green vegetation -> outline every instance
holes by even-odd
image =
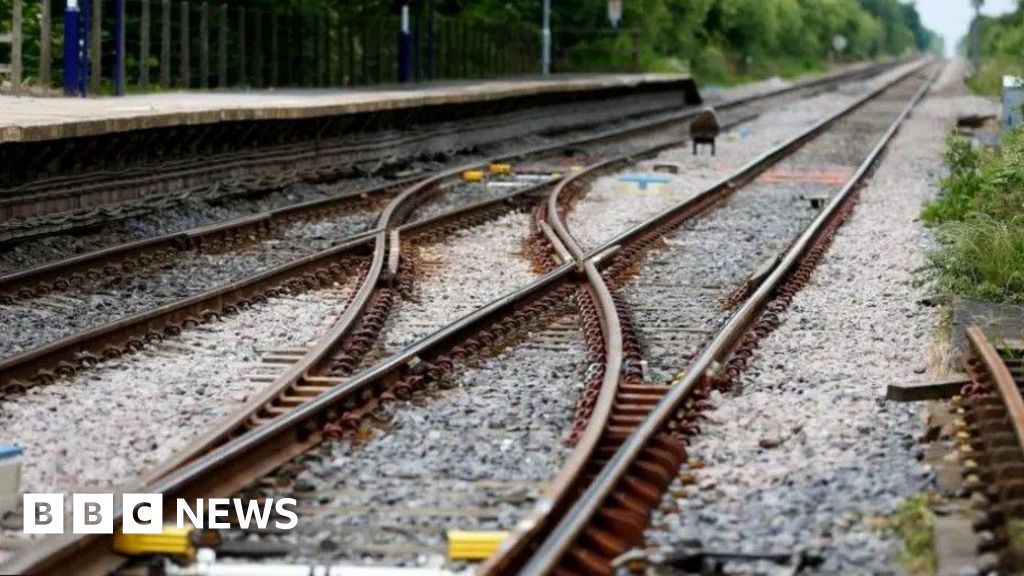
[[[923,27],[913,4],[894,0],[626,0],[619,30],[612,29],[607,21],[606,0],[560,0],[553,2],[554,68],[559,72],[598,70],[691,71],[704,82],[731,83],[778,74],[790,76],[821,70],[831,61],[850,61],[940,49],[938,37]],[[528,43],[532,51],[539,45],[540,0],[409,0],[414,12],[424,18],[431,6],[442,16],[456,19],[470,29],[525,28],[537,37]],[[310,22],[329,12],[348,19],[385,16],[395,19],[400,2],[378,0],[225,0],[233,9],[242,7],[308,15]],[[38,69],[33,59],[38,53],[38,21],[41,2],[50,1],[58,27],[63,0],[25,0],[26,76]],[[129,15],[129,64],[133,64],[134,24],[139,7],[137,0],[127,0]],[[0,22],[6,23],[12,0],[0,0]],[[54,57],[60,61],[59,30],[54,32]],[[840,34],[847,45],[837,53],[832,40]],[[110,20],[112,11],[106,7],[103,19]],[[394,35],[387,32],[385,43],[391,43]],[[59,62],[55,62],[54,79],[58,78]],[[302,57],[314,68],[311,55]]]
[[[983,94],[999,94],[1001,90],[1001,80],[1004,75],[1024,75],[1024,4],[1016,10],[1001,16],[994,17],[984,16],[973,21],[968,35],[964,38],[960,48],[971,60],[980,62],[978,69],[970,81],[971,88]],[[981,34],[978,43],[974,44],[974,34]]]
[[[932,264],[937,272],[940,289],[951,294],[1009,302],[1024,303],[1024,129],[1016,129],[1005,135],[1001,149],[981,152],[975,150],[965,137],[953,134],[948,138],[945,159],[949,174],[943,181],[943,196],[925,206],[922,216],[926,223],[935,226],[942,246],[932,257]]]
[[[581,64],[573,55],[584,51],[592,63],[596,52],[603,52],[606,65],[614,66],[622,50],[635,50],[643,70],[678,71],[689,69],[704,82],[730,82],[775,74],[792,75],[818,70],[831,59],[852,60],[940,49],[939,38],[922,26],[914,5],[891,0],[626,0],[621,28],[633,32],[627,36],[607,35],[606,0],[562,0],[553,3],[557,54],[564,70]],[[456,3],[477,16],[529,22],[537,21],[539,0],[466,0]],[[832,44],[835,35],[842,35],[848,44],[840,54],[834,54]]]
[[[935,518],[932,507],[938,500],[937,496],[929,494],[921,494],[904,501],[894,515],[888,519],[887,525],[903,540],[905,548],[899,560],[908,574],[934,574],[936,567],[936,563],[933,545],[934,536]]]

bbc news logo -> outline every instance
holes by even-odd
[[[229,520],[233,514],[238,527],[247,530],[251,525],[258,529],[265,529],[270,525],[279,530],[291,530],[297,526],[296,499],[290,498],[257,500],[218,498],[189,500],[180,498],[175,500],[175,523],[178,528],[189,526],[198,529],[230,529],[233,525]],[[71,499],[72,534],[113,534],[115,510],[113,493],[74,493]],[[65,534],[65,495],[58,493],[25,493],[23,497],[23,532],[27,534]],[[161,534],[164,528],[163,494],[127,493],[121,495],[122,515],[120,532],[127,534]]]

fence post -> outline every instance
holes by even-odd
[[[114,39],[115,55],[114,88],[115,95],[120,96],[124,96],[126,90],[125,81],[125,51],[126,47],[125,40],[125,0],[115,0],[114,5]]]
[[[102,18],[102,0],[93,0],[92,5],[90,61],[90,92],[96,94],[100,92],[102,73],[102,30],[101,26]]]
[[[189,88],[190,84],[190,59],[189,32],[190,22],[189,5],[187,1],[183,0],[180,5],[180,76],[179,83],[182,88]]]
[[[221,3],[219,8],[218,29],[218,84],[220,88],[226,88],[228,84],[227,57],[227,51],[229,18],[228,7],[226,3]]]
[[[149,84],[149,64],[150,42],[150,26],[151,22],[150,7],[150,0],[141,0],[140,31],[140,50],[139,73],[139,85],[146,86]]]
[[[247,50],[246,33],[246,12],[244,7],[239,7],[238,12],[238,31],[239,43],[238,47],[239,61],[239,82],[242,86],[247,84],[247,69],[246,54]]]
[[[42,4],[40,38],[40,52],[39,75],[38,83],[43,88],[48,88],[51,83],[52,44],[51,40],[52,22],[51,4],[48,0],[44,0]]]
[[[162,0],[161,37],[160,74],[160,82],[161,88],[166,89],[170,88],[171,80],[171,0]]]
[[[208,3],[204,1],[200,5],[200,43],[199,47],[200,51],[200,78],[199,84],[201,88],[209,88],[209,10]]]
[[[23,70],[22,53],[22,0],[13,0],[12,11],[11,59],[11,80],[13,88],[16,92],[20,90],[22,79]]]

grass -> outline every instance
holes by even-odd
[[[965,137],[954,134],[948,138],[945,159],[948,174],[942,181],[943,195],[923,208],[922,219],[935,228],[941,248],[931,255],[931,265],[937,276],[938,288],[946,294],[1011,303],[1024,303],[1024,130],[1016,129],[1006,135],[998,151],[977,151]]]
[[[900,564],[908,574],[921,575],[935,574],[936,562],[934,551],[934,538],[935,516],[931,509],[939,497],[929,494],[920,494],[904,501],[893,516],[888,518],[887,527],[895,532],[903,541],[905,549],[898,559]]]
[[[940,289],[950,293],[975,298],[1005,302],[1024,303],[1024,214],[1008,221],[995,219],[983,214],[977,214],[964,221],[949,223],[939,229],[938,236],[944,247],[933,256],[932,261],[939,274]]]

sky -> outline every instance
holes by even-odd
[[[952,55],[959,41],[966,33],[973,14],[971,0],[916,0],[915,4],[925,26],[943,36],[945,40],[947,55]],[[1016,7],[1017,0],[985,0],[984,6],[982,10],[983,14],[996,15],[1011,11]]]

